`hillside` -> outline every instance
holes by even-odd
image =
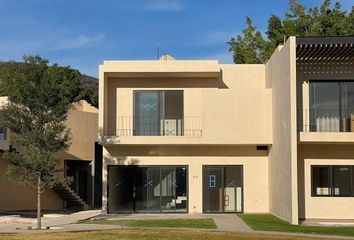
[[[82,74],[77,70],[79,72],[79,76],[81,88],[81,92],[82,98],[89,102],[92,106],[98,107],[98,79],[94,77],[83,74]],[[21,64],[21,62],[10,61],[8,62],[0,61],[0,71],[1,71],[5,70],[10,63],[14,63]]]

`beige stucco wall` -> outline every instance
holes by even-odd
[[[336,144],[338,145],[330,144],[301,144],[299,147],[298,159],[299,181],[299,218],[306,219],[354,219],[354,197],[311,197],[311,165],[354,165],[354,145],[350,144]]]
[[[98,110],[90,105],[84,101],[80,101],[74,105],[72,109],[69,111],[68,118],[66,122],[67,127],[71,130],[72,136],[72,143],[70,147],[65,151],[61,153],[61,158],[69,160],[88,160],[92,161],[94,159],[95,149],[95,144],[98,140]]]
[[[268,178],[268,162],[267,151],[257,151],[255,146],[244,147],[226,146],[166,146],[118,146],[104,147],[103,190],[103,211],[107,211],[107,165],[124,165],[128,164],[141,165],[188,165],[189,213],[202,213],[202,165],[242,165],[244,173],[244,213],[269,213]]]
[[[105,128],[106,135],[112,136],[102,143],[117,144],[234,144],[271,144],[272,140],[271,127],[271,90],[265,88],[265,65],[253,65],[215,64],[221,75],[199,77],[192,76],[176,77],[174,72],[167,72],[153,78],[148,75],[138,78],[132,73],[132,77],[127,77],[127,73],[121,73],[125,78],[117,74],[129,64],[136,64],[136,69],[140,65],[136,62],[121,62],[117,61],[108,66],[100,65],[100,95],[100,108],[100,131]],[[151,136],[140,137],[124,136],[118,136],[119,123],[118,118],[123,117],[132,118],[123,124],[132,127],[133,103],[133,91],[140,89],[172,89],[184,91],[184,105],[185,129],[189,124],[193,130],[202,127],[202,136],[165,137]],[[170,61],[170,64],[180,70],[184,68],[187,70],[193,67],[193,63],[182,61]],[[151,71],[159,67],[160,61],[149,61]],[[109,66],[110,71],[116,70],[118,73],[106,72]],[[200,62],[194,66],[199,69]],[[208,66],[208,61],[204,64]]]
[[[269,162],[269,173],[270,207],[271,213],[284,219],[294,224],[298,224],[297,193],[297,152],[296,117],[296,47],[295,37],[290,37],[283,47],[278,47],[266,65],[266,86],[272,89],[272,114],[273,144],[271,148]]]
[[[8,165],[8,161],[4,159],[0,156],[0,188],[2,192],[2,196],[0,198],[0,211],[9,211],[28,210],[32,210],[36,209],[37,203],[37,194],[36,189],[29,187],[17,184],[5,177],[5,172]],[[43,192],[42,198],[42,210],[58,210],[63,208],[63,203],[59,196],[52,191],[48,189]]]

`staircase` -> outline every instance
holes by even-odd
[[[80,197],[80,196],[75,193],[71,188],[67,186],[62,184],[59,184],[52,189],[52,190],[60,196],[61,198],[65,203],[65,208],[72,208],[77,209],[88,210],[89,208],[88,204],[83,200]]]

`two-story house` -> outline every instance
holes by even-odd
[[[279,46],[266,64],[221,64],[212,60],[177,60],[165,55],[160,60],[142,61],[105,61],[99,68],[99,141],[103,146],[103,211],[110,213],[132,212],[195,213],[271,213],[296,225],[299,219],[354,219],[354,37],[290,37],[283,46]]]

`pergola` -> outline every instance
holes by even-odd
[[[354,57],[354,37],[296,37],[296,59],[298,65],[331,62],[344,64],[353,63]]]

